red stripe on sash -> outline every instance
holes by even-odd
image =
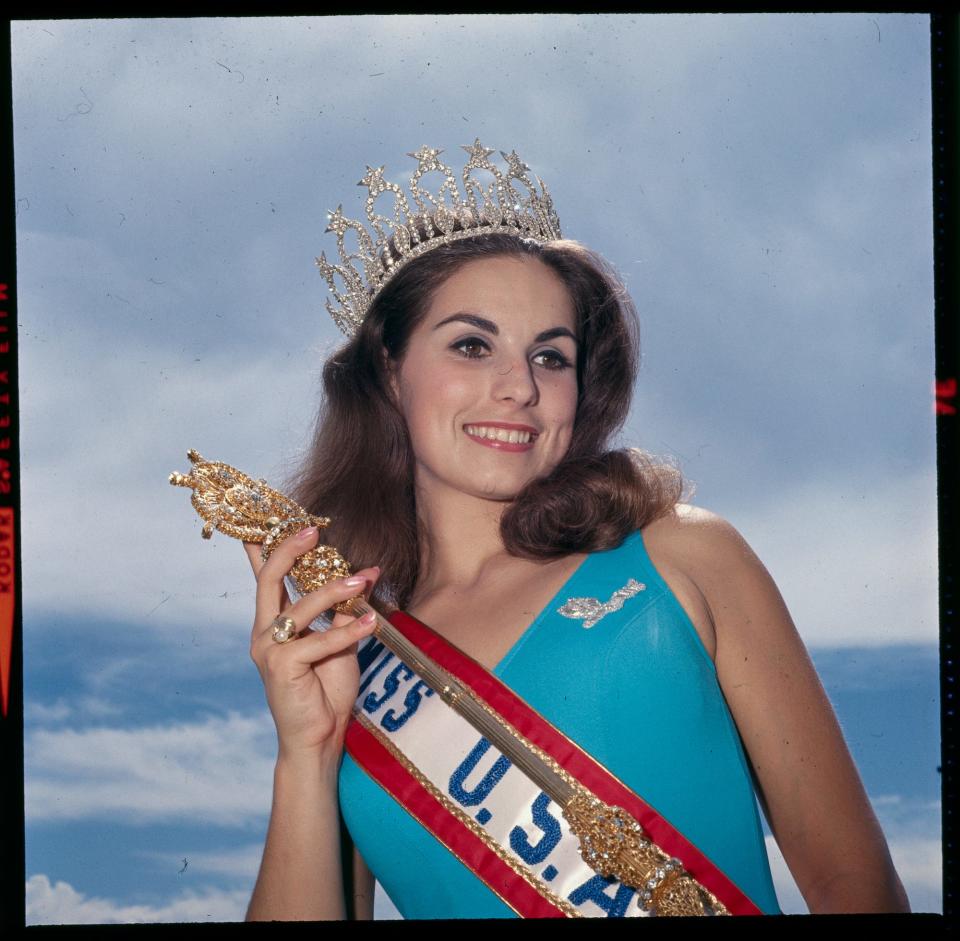
[[[565,913],[541,896],[535,889],[504,862],[476,835],[455,816],[408,771],[374,735],[355,719],[349,724],[345,738],[345,744],[352,758],[378,783],[446,846],[488,886],[523,918],[565,917]]]
[[[660,848],[683,863],[684,868],[721,901],[733,915],[761,915],[761,911],[728,877],[666,820],[574,743],[532,709],[495,676],[419,621],[402,611],[395,611],[389,617],[390,622],[405,636],[442,667],[462,682],[526,738],[549,755],[600,799],[610,804],[622,807],[632,815]]]

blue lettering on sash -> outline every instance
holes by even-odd
[[[388,700],[396,693],[401,683],[400,674],[405,673],[405,680],[412,678],[414,674],[402,661],[391,672],[384,681],[382,696],[378,698],[376,693],[370,693],[363,702],[363,709],[368,713],[373,714]]]
[[[561,835],[560,823],[548,812],[550,797],[542,791],[534,801],[532,807],[533,822],[544,834],[537,843],[531,844],[527,834],[522,827],[516,826],[510,831],[509,840],[511,848],[525,863],[534,864],[544,861],[560,841]]]
[[[635,890],[618,882],[612,878],[607,878],[600,875],[595,875],[571,892],[567,899],[577,907],[588,899],[607,912],[607,917],[624,917],[629,903],[635,894]],[[618,886],[616,893],[612,898],[606,891],[611,886]]]
[[[384,648],[384,644],[371,635],[366,644],[362,647],[358,649],[358,664],[361,675],[363,674],[376,657]]]
[[[403,726],[416,711],[422,699],[433,695],[434,691],[422,680],[418,680],[407,692],[404,702],[404,711],[397,716],[392,708],[387,711],[381,720],[381,726],[388,731],[392,732],[397,730]],[[426,690],[421,697],[421,689]]]
[[[512,763],[502,754],[496,761],[480,782],[471,790],[466,790],[463,785],[466,779],[475,768],[490,746],[490,742],[485,738],[481,738],[464,760],[451,776],[449,784],[449,794],[464,806],[476,806],[482,802],[502,778]]]
[[[382,670],[386,664],[392,660],[394,656],[393,652],[388,652],[378,665],[373,669],[360,685],[358,691],[358,696],[365,691],[376,677]]]

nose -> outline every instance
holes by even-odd
[[[524,359],[519,360],[502,363],[494,368],[493,389],[493,396],[498,400],[511,401],[524,406],[536,405],[539,398],[539,390],[534,377],[531,364]]]

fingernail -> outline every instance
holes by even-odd
[[[313,537],[318,532],[317,527],[309,527],[299,532],[296,538],[305,541]]]
[[[350,587],[355,587],[363,585],[366,583],[366,577],[354,575],[344,580],[344,585]]]
[[[371,611],[358,618],[358,622],[366,626],[375,623],[376,619],[376,611]]]

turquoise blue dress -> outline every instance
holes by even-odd
[[[689,618],[648,557],[641,532],[636,531],[619,548],[589,555],[492,672],[531,706],[620,778],[702,851],[765,913],[778,913],[750,772],[735,725],[722,695],[713,664]],[[339,781],[340,806],[356,847],[405,918],[515,917],[515,913],[344,754]],[[608,599],[632,579],[646,586],[586,630],[583,620],[563,616],[558,610],[571,598]]]

